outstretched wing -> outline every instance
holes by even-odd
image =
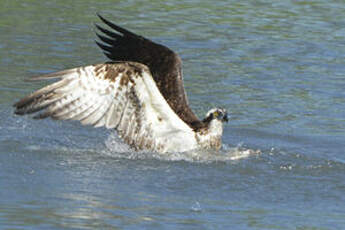
[[[157,85],[157,86],[162,94],[176,114],[192,128],[196,128],[202,124],[189,107],[187,98],[183,84],[183,78],[181,68],[181,60],[178,55],[168,48],[162,45],[155,43],[150,40],[138,35],[118,26],[99,15],[97,16],[114,31],[111,31],[96,24],[96,26],[104,35],[96,33],[102,43],[96,41],[97,45],[103,50],[105,55],[110,59],[114,61],[131,61],[141,63],[148,66]]]
[[[120,136],[130,145],[136,149],[147,149],[160,152],[164,152],[169,150],[172,139],[185,141],[191,145],[190,147],[196,146],[194,134],[193,130],[178,117],[169,106],[160,93],[147,67],[138,63],[108,63],[77,68],[54,73],[34,78],[33,80],[50,79],[59,78],[60,80],[41,89],[24,98],[15,104],[15,113],[20,115],[41,112],[36,114],[34,118],[43,118],[50,117],[61,120],[78,120],[85,125],[91,125],[98,127],[115,128]],[[179,146],[176,146],[176,151],[179,151]]]

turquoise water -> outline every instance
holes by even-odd
[[[2,0],[0,7],[0,229],[295,229],[304,230],[345,229],[345,92],[345,18],[345,3],[341,1],[220,1],[204,2],[194,1],[56,1],[16,1]],[[94,23],[98,21],[96,11],[127,28],[168,46],[179,53],[183,60],[185,85],[192,108],[202,118],[211,107],[220,106],[227,108],[232,117],[230,123],[225,126],[222,152],[201,153],[197,156],[177,153],[164,156],[148,152],[135,153],[127,150],[111,131],[80,126],[77,122],[38,121],[13,115],[12,103],[45,84],[23,82],[28,76],[89,64],[107,61],[94,43]]]

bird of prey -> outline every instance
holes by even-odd
[[[182,152],[197,149],[220,149],[223,130],[223,122],[229,120],[226,110],[222,108],[215,108],[209,111],[203,120],[199,120],[189,106],[183,83],[180,57],[170,49],[127,30],[98,15],[99,19],[106,25],[102,27],[96,24],[98,31],[97,35],[99,39],[96,43],[110,60],[104,63],[74,68],[31,78],[31,80],[59,79],[54,83],[50,84],[30,94],[14,104],[16,114],[21,115],[35,113],[34,118],[41,119],[49,117],[59,120],[78,120],[84,125],[91,125],[95,127],[105,127],[109,129],[115,129],[120,137],[131,147],[135,150],[148,150],[162,153],[169,152]]]

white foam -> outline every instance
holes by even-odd
[[[186,152],[166,153],[160,153],[145,151],[134,151],[119,138],[116,133],[112,133],[105,142],[106,149],[101,153],[108,156],[119,158],[132,159],[155,159],[167,161],[182,161],[193,162],[206,163],[217,162],[236,161],[260,154],[261,154],[261,150],[254,150],[245,148],[240,145],[236,147],[230,147],[227,145],[223,145],[221,151],[203,150],[198,150]]]

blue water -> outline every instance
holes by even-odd
[[[188,1],[81,1],[5,1],[0,4],[0,229],[261,229],[293,229],[304,230],[345,229],[345,74],[345,4],[341,1],[214,1],[210,2]],[[47,120],[34,120],[29,117],[15,116],[11,105],[20,98],[45,84],[24,82],[28,76],[79,66],[107,61],[94,43],[94,22],[98,22],[96,12],[136,32],[168,46],[180,54],[183,61],[185,86],[191,106],[201,119],[211,107],[220,106],[227,108],[231,116],[230,122],[225,126],[222,151],[218,152],[202,152],[190,154],[177,153],[162,155],[155,153],[130,151],[111,130],[82,127],[79,123]]]

